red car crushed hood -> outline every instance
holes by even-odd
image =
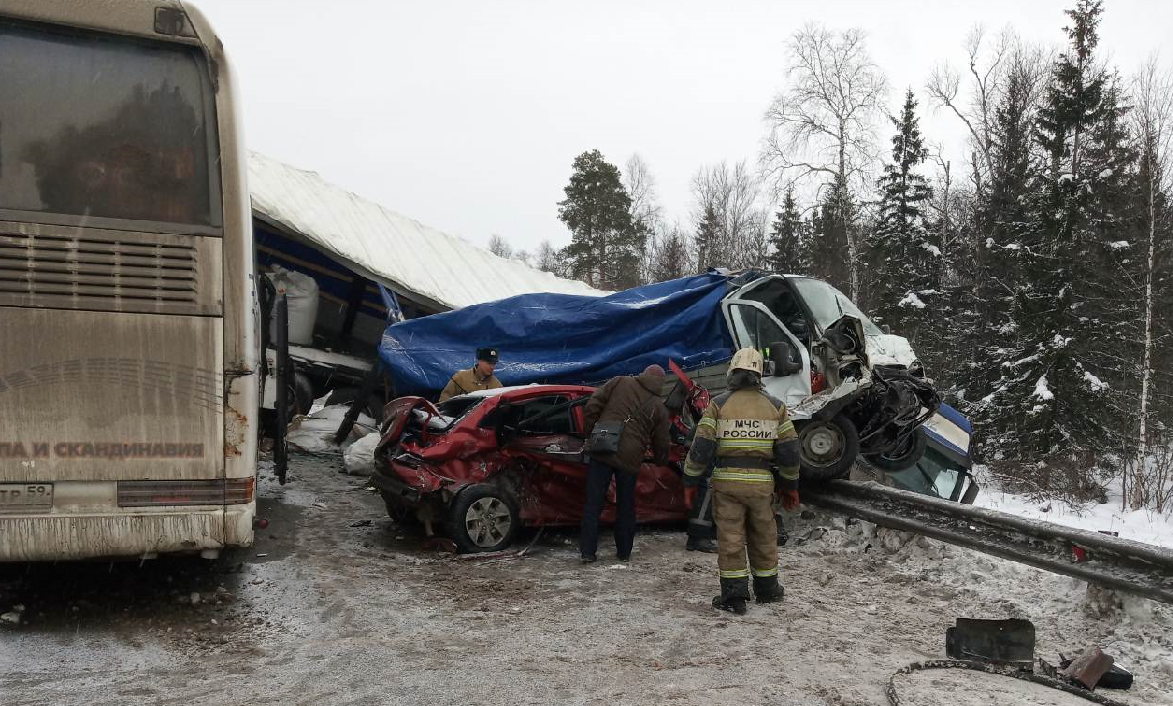
[[[483,529],[480,525],[497,521],[511,524],[506,533],[512,537],[518,525],[537,526],[576,525],[581,519],[588,459],[584,453],[583,406],[594,390],[587,386],[535,385],[479,392],[453,398],[437,406],[420,397],[402,397],[387,404],[372,483],[379,489],[393,514],[410,508],[428,525],[442,521],[460,547],[469,551],[499,548],[491,530],[482,542],[466,535]],[[678,469],[687,451],[679,434],[672,445],[670,467],[647,462],[641,467],[636,490],[637,522],[684,521],[688,513]],[[614,491],[609,491],[603,522],[614,520]]]

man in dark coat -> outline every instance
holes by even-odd
[[[592,433],[599,422],[622,423],[617,452],[608,453],[587,450],[591,454],[586,486],[586,497],[580,532],[580,552],[583,563],[595,562],[596,558],[599,518],[611,480],[615,479],[617,512],[614,532],[618,559],[625,561],[630,557],[635,536],[635,488],[638,471],[650,445],[656,464],[666,464],[669,460],[669,416],[659,396],[664,384],[665,372],[659,365],[650,365],[638,376],[624,376],[613,378],[596,391],[586,406],[584,424],[589,446]]]

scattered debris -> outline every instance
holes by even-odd
[[[373,525],[373,520],[369,519],[353,522],[349,526],[353,528],[366,527]]]
[[[268,556],[268,554],[266,553],[260,553],[256,554],[257,559],[258,558],[264,558]]]
[[[256,522],[257,527],[261,529],[267,529],[269,525],[269,520],[265,518],[258,518]]]
[[[364,436],[353,443],[343,452],[343,469],[346,474],[354,476],[369,476],[375,471],[374,452],[380,440],[380,434],[372,433]]]
[[[1081,685],[1093,691],[1100,679],[1113,665],[1114,660],[1111,656],[1105,655],[1099,647],[1094,645],[1087,648],[1066,666],[1059,674],[1073,683]]]
[[[189,597],[190,604],[194,606],[199,604],[202,600],[200,592],[192,592]]]
[[[989,620],[984,619],[958,618],[955,626],[946,630],[946,655],[954,659],[977,660],[993,664],[1010,666],[1026,670],[1033,669],[1035,644],[1035,627],[1029,620],[1019,619]]]

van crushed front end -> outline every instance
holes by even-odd
[[[827,438],[821,442],[816,438],[805,444],[816,457],[823,446],[823,455],[831,454],[837,444],[845,452],[855,451],[885,470],[899,470],[915,464],[925,449],[925,438],[921,427],[936,411],[942,402],[932,380],[926,377],[905,339],[890,335],[867,335],[862,322],[855,316],[845,315],[828,326],[812,350],[813,370],[820,382],[811,395],[792,408],[792,415],[799,420],[812,420]],[[843,429],[845,418],[853,429]]]

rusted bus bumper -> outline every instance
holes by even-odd
[[[218,550],[236,546],[252,546],[254,538],[253,525],[256,506],[252,503],[207,510],[156,510],[132,513],[55,514],[0,516],[0,561],[42,561],[109,558],[133,558],[174,553],[197,553],[207,550]]]

